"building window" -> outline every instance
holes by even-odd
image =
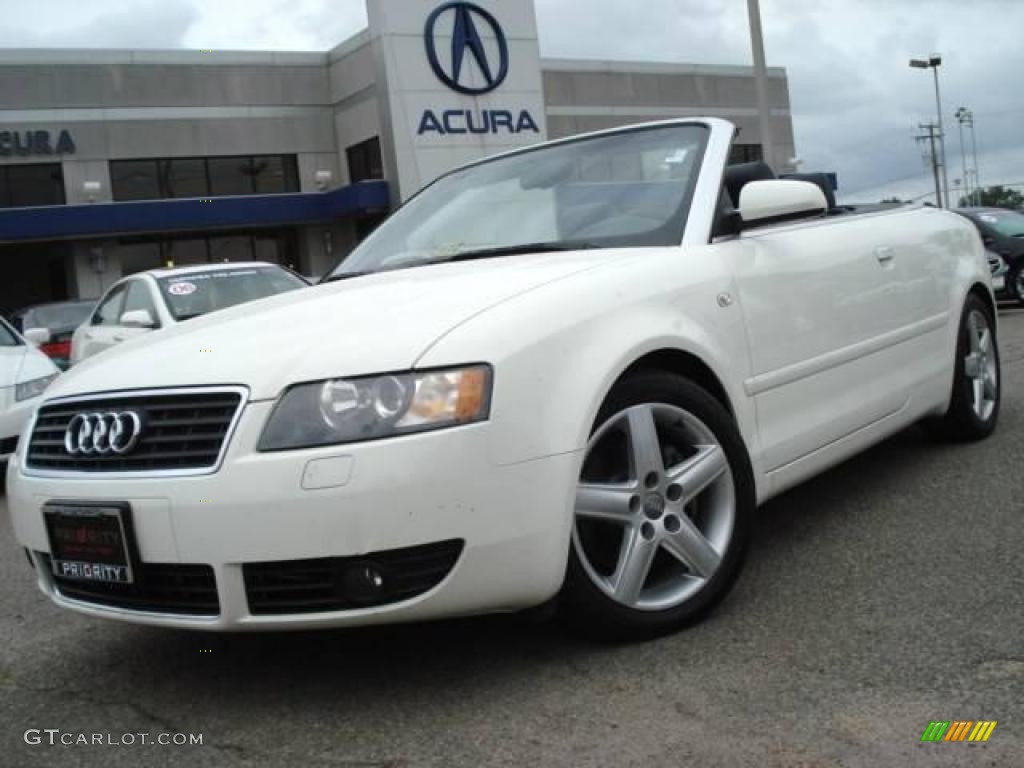
[[[736,164],[763,160],[763,147],[759,144],[733,144],[730,151],[729,164]]]
[[[0,167],[0,208],[62,205],[66,202],[62,168],[59,163],[46,164],[13,165]]]
[[[200,158],[178,158],[170,160],[158,161],[159,177],[163,197],[176,198],[191,198],[209,196],[209,186],[205,160]]]
[[[169,266],[184,266],[197,264],[246,261],[265,261],[295,268],[298,252],[296,235],[293,230],[283,229],[234,232],[215,235],[189,234],[173,237],[152,237],[126,238],[120,241],[118,249],[123,275]]]
[[[110,166],[113,199],[117,201],[187,198],[296,192],[300,190],[296,157],[292,155],[262,155],[256,156],[130,160],[111,161]]]
[[[366,180],[383,179],[383,165],[379,138],[375,137],[350,147],[346,151],[350,182],[354,183]]]

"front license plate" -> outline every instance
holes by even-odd
[[[80,504],[72,502],[50,502],[42,507],[50,544],[52,570],[56,576],[81,581],[130,584],[134,582],[133,555],[135,550],[132,536],[129,505],[101,504]]]
[[[1005,276],[1000,276],[998,277],[994,277],[992,281],[994,291],[1002,291],[1005,287]]]

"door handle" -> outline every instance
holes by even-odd
[[[879,263],[886,264],[892,261],[895,257],[895,252],[893,248],[886,246],[880,246],[875,249],[876,257]]]

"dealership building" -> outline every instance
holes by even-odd
[[[728,118],[740,128],[734,161],[762,158],[754,76],[750,67],[542,58],[533,1],[367,0],[368,28],[327,53],[95,50],[0,50],[0,314],[41,301],[96,297],[123,275],[164,265],[257,259],[282,263],[308,275],[320,275],[344,257],[389,211],[439,175],[464,162],[552,138],[663,118],[708,115]],[[769,68],[768,87],[775,166],[783,169],[795,154],[785,70]]]

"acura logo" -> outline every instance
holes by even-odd
[[[136,411],[125,411],[120,413],[108,412],[78,413],[71,421],[65,430],[64,445],[67,453],[73,455],[105,455],[111,453],[122,455],[127,453],[135,447],[142,433],[142,419]]]
[[[508,73],[509,63],[508,45],[503,30],[492,14],[477,5],[465,2],[449,2],[433,11],[426,22],[425,37],[427,56],[433,70],[439,79],[455,91],[470,95],[480,95],[494,90],[504,81]],[[450,66],[444,66],[438,54],[438,22],[444,17],[446,21],[449,16],[454,16],[452,21]],[[467,51],[472,55],[485,83],[479,86],[464,84],[469,79],[464,65]],[[483,24],[490,28],[497,46],[498,61],[491,61],[480,34],[478,24]]]

